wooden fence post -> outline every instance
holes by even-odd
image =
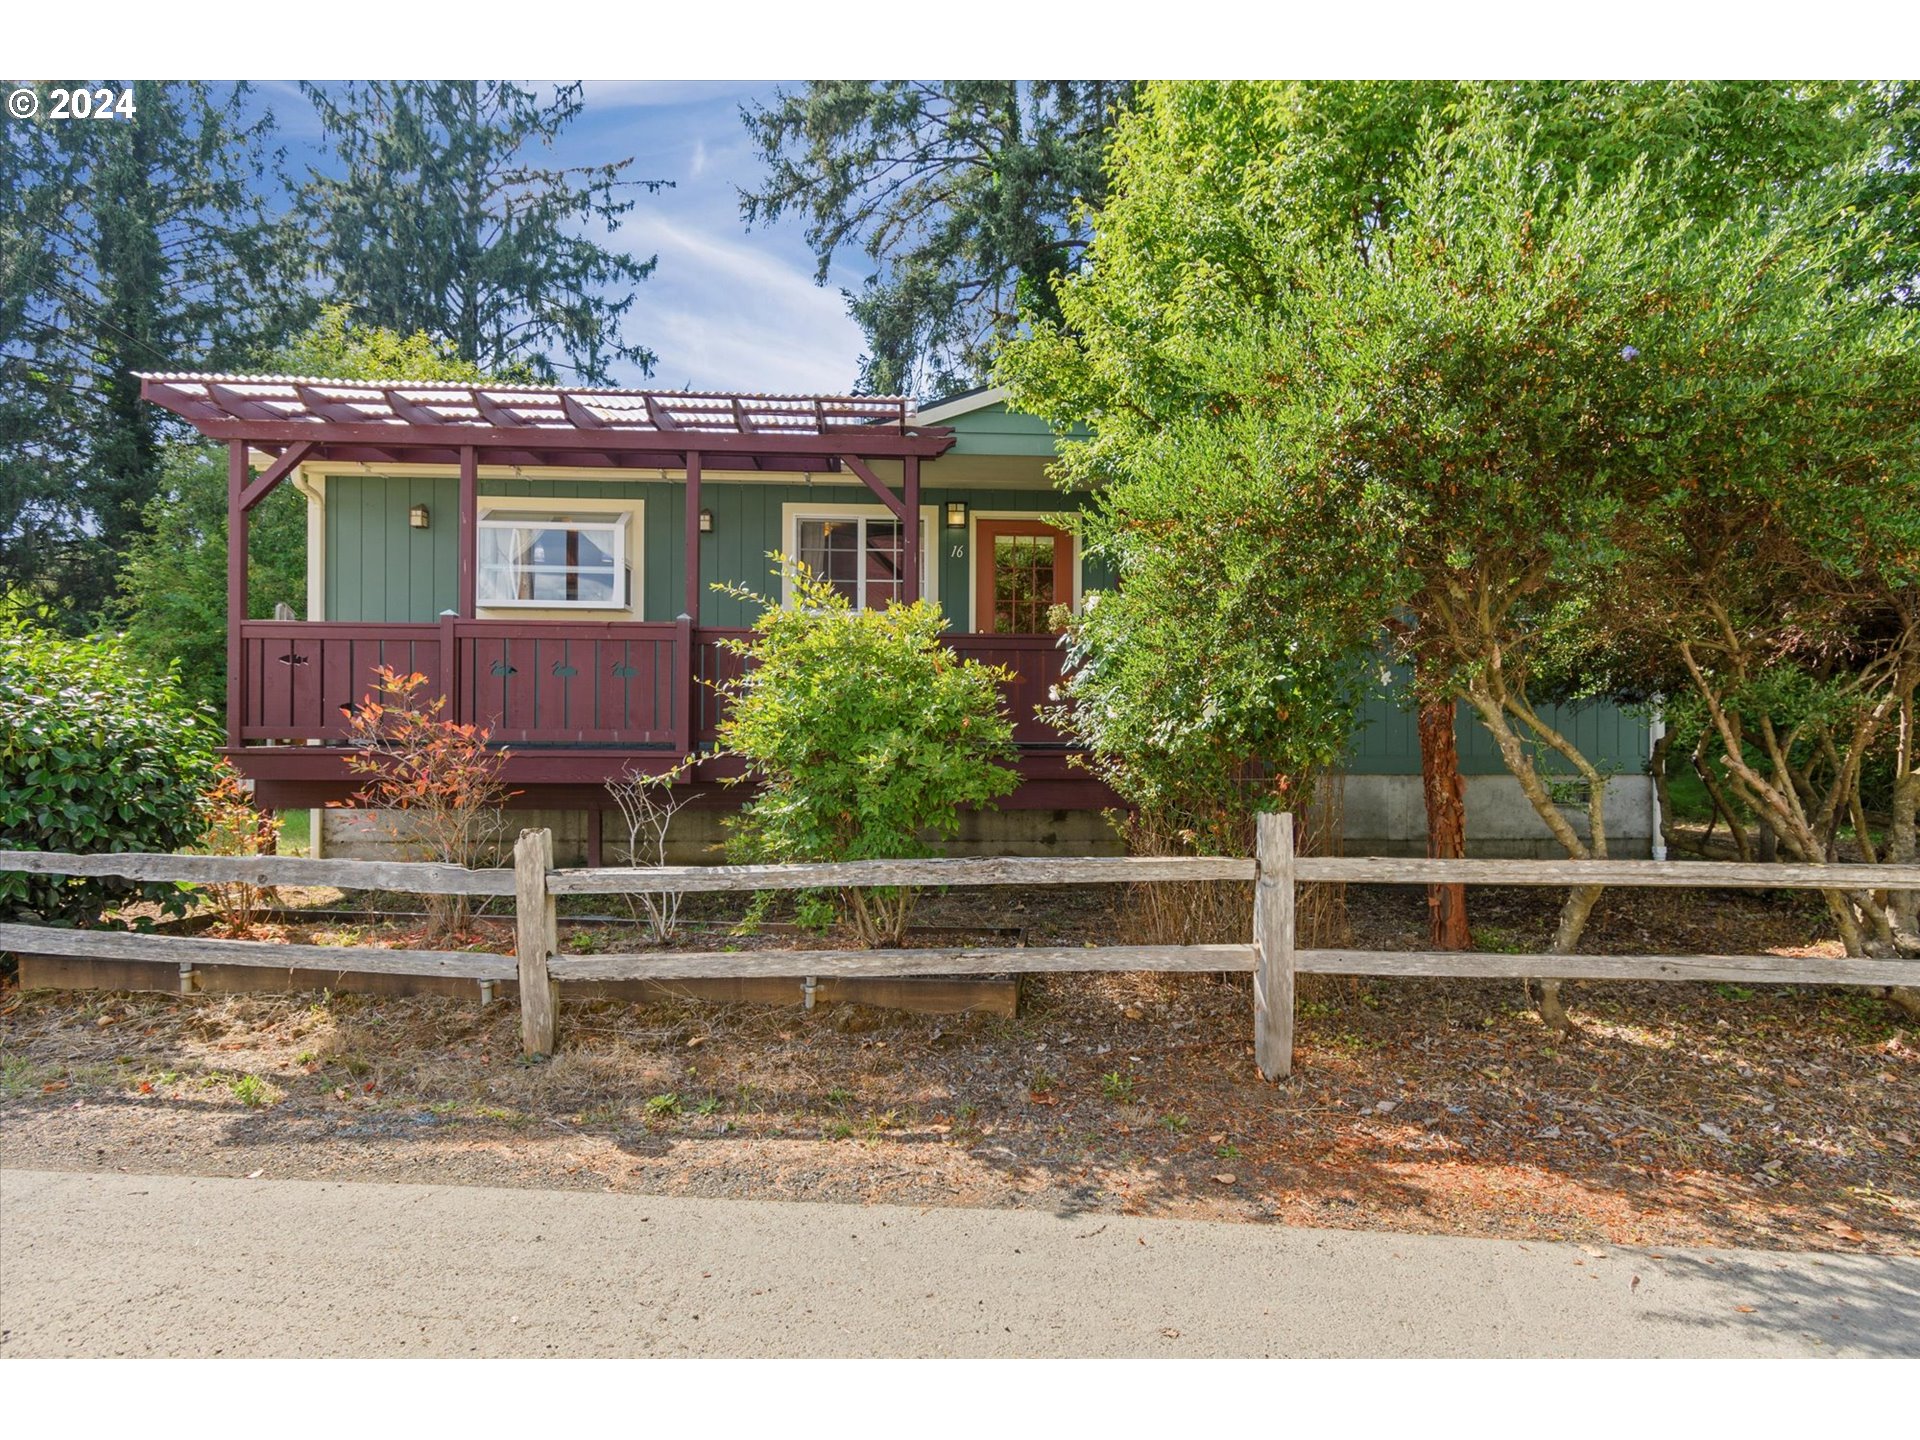
[[[1295,869],[1294,816],[1290,813],[1260,813],[1257,817],[1257,875],[1253,915],[1255,1052],[1261,1075],[1268,1080],[1286,1078],[1291,1072],[1295,1011]]]
[[[549,963],[557,948],[556,900],[547,887],[546,876],[553,867],[553,841],[550,829],[522,830],[515,844],[517,955],[523,1050],[527,1056],[550,1055],[555,1047],[557,1015],[557,987],[550,974]]]

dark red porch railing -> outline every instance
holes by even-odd
[[[1066,659],[1058,637],[1051,635],[1005,635],[982,633],[957,633],[946,636],[946,642],[962,657],[1007,668],[1014,677],[1001,688],[1012,718],[1015,744],[1028,748],[1067,747],[1070,741],[1036,714],[1036,707],[1053,703]]]
[[[709,748],[717,743],[718,726],[725,704],[723,689],[737,679],[743,671],[742,659],[722,646],[721,642],[730,639],[744,639],[753,633],[749,629],[703,627],[695,631],[695,667],[696,685],[692,703],[695,742],[699,747]]]
[[[339,740],[347,736],[345,706],[368,695],[376,668],[386,665],[401,673],[422,672],[437,692],[442,682],[442,628],[436,625],[341,622],[247,621],[242,625],[242,713],[237,730],[240,741]]]
[[[488,727],[495,741],[506,744],[534,743],[684,748],[675,720],[676,692],[687,684],[677,625],[653,623],[510,622],[461,620],[454,623],[459,693],[454,707],[460,719]]]
[[[1057,637],[1049,635],[1005,635],[950,632],[944,642],[962,656],[1009,669],[1013,678],[1001,687],[1013,720],[1015,744],[1028,748],[1071,748],[1072,742],[1036,715],[1034,707],[1051,703],[1062,676],[1065,658]],[[721,645],[722,640],[747,637],[752,631],[703,627],[695,631],[697,691],[693,701],[696,743],[713,745],[724,702],[713,687],[730,683],[741,674],[741,660]]]
[[[719,643],[751,632],[709,627],[684,631],[676,624],[444,619],[437,625],[354,622],[247,621],[242,627],[242,712],[237,729],[240,742],[345,740],[347,707],[368,695],[378,665],[427,675],[431,693],[450,693],[452,719],[485,725],[500,744],[683,750],[713,746],[725,701],[719,689],[739,676],[742,662]],[[963,656],[1006,667],[1014,677],[1003,686],[1018,745],[1029,749],[1066,748],[1069,742],[1034,712],[1052,699],[1065,659],[1055,637],[952,633],[946,643]]]

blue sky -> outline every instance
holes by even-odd
[[[739,218],[736,187],[750,185],[762,171],[738,112],[745,100],[770,98],[777,87],[771,83],[669,82],[588,82],[584,112],[562,136],[553,158],[561,164],[605,163],[633,155],[630,176],[672,180],[676,188],[638,194],[638,202],[613,236],[597,235],[601,243],[660,261],[626,319],[626,337],[650,347],[658,357],[651,383],[670,388],[842,393],[853,385],[863,347],[859,328],[847,317],[841,287],[856,288],[867,272],[862,255],[838,259],[828,287],[813,284],[814,261],[802,238],[804,223],[798,216],[748,233]],[[309,103],[291,82],[258,85],[259,98],[273,109],[293,168],[318,157],[319,132]],[[634,372],[616,377],[619,383],[644,383]]]

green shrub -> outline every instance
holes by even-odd
[[[790,569],[791,608],[765,600],[751,640],[728,642],[748,663],[719,732],[723,748],[744,758],[760,790],[732,822],[730,847],[736,858],[763,863],[921,857],[933,853],[929,837],[949,838],[958,832],[962,807],[984,805],[1014,789],[1012,727],[1000,701],[1001,669],[963,660],[938,642],[946,622],[928,602],[857,612],[829,586],[797,564]],[[911,891],[848,890],[841,897],[844,911],[863,944],[899,943],[914,899]]]
[[[71,639],[42,630],[14,615],[0,614],[0,848],[84,853],[177,850],[197,842],[202,826],[201,795],[213,781],[217,732],[211,718],[185,700],[175,672],[151,672],[134,662],[116,636]],[[178,909],[180,891],[172,885],[142,885],[106,878],[36,876],[0,871],[0,916],[32,915],[56,924],[92,921],[107,905],[139,897],[159,899]]]

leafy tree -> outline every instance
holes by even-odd
[[[1598,184],[1615,182],[1644,164],[1661,175],[1642,203],[1671,217],[1719,218],[1762,194],[1856,163],[1886,126],[1861,119],[1862,86],[1614,83],[1302,82],[1160,86],[1129,121],[1112,160],[1128,193],[1098,216],[1101,261],[1112,277],[1104,297],[1141,341],[1114,377],[1124,382],[1126,404],[1160,419],[1205,400],[1188,392],[1179,368],[1156,351],[1159,339],[1190,325],[1200,338],[1222,293],[1234,303],[1280,310],[1290,298],[1264,267],[1260,236],[1280,232],[1317,247],[1347,247],[1368,266],[1388,263],[1409,215],[1405,177],[1421,137],[1478,125],[1530,136],[1531,154],[1564,182],[1583,170]],[[1430,854],[1464,853],[1463,809],[1453,726],[1454,695],[1415,666],[1410,687],[1419,711]],[[1468,944],[1464,889],[1438,886],[1432,894],[1432,944],[1455,947]],[[1096,385],[1082,402],[1101,414],[1115,387]],[[1711,155],[1712,164],[1683,164],[1693,154]]]
[[[1920,315],[1858,299],[1843,301],[1800,277],[1824,269],[1825,256],[1774,254],[1766,285],[1799,301],[1726,306],[1712,342],[1711,389],[1687,366],[1655,358],[1667,396],[1668,435],[1685,437],[1690,469],[1631,520],[1614,583],[1587,602],[1601,634],[1665,648],[1670,685],[1699,740],[1696,753],[1711,757],[1734,805],[1754,815],[1793,859],[1814,865],[1839,860],[1914,862],[1920,781],[1913,726],[1920,679]],[[1849,953],[1920,952],[1912,893],[1830,894],[1826,897]],[[1866,799],[1867,776],[1878,765],[1887,765],[1885,846],[1878,846]]]
[[[1100,204],[1106,187],[1101,158],[1108,128],[1133,91],[1127,81],[894,81],[816,81],[741,112],[769,172],[757,189],[741,192],[741,213],[748,223],[771,223],[794,211],[804,216],[820,283],[826,284],[835,256],[855,246],[877,268],[858,293],[847,292],[850,311],[868,338],[859,384],[878,393],[942,394],[980,382],[991,346],[1013,332],[1021,312],[1054,316],[1053,276],[1076,269],[1089,236],[1079,209]]]
[[[1760,485],[1788,446],[1832,455],[1821,434],[1857,404],[1882,346],[1868,307],[1845,307],[1818,216],[1789,207],[1714,228],[1690,224],[1644,167],[1605,187],[1540,159],[1533,131],[1517,135],[1497,114],[1454,129],[1432,126],[1396,187],[1405,211],[1392,227],[1390,264],[1343,236],[1305,233],[1249,200],[1270,193],[1233,172],[1267,163],[1275,153],[1244,115],[1259,97],[1235,86],[1157,91],[1117,140],[1116,187],[1089,267],[1063,291],[1064,322],[1009,350],[1003,366],[1021,400],[1060,421],[1092,419],[1093,439],[1066,447],[1068,480],[1107,483],[1089,527],[1097,548],[1123,554],[1129,536],[1204,577],[1222,532],[1236,526],[1247,558],[1213,585],[1195,584],[1187,612],[1248,604],[1278,651],[1315,623],[1330,624],[1320,650],[1368,638],[1352,624],[1399,625],[1399,644],[1434,684],[1472,704],[1542,821],[1572,856],[1606,854],[1605,774],[1547,720],[1539,693],[1578,684],[1582,659],[1598,650],[1582,604],[1618,560],[1628,523],[1692,477],[1713,472],[1728,486]],[[1781,441],[1745,447],[1698,417],[1719,405],[1751,418],[1742,389],[1766,377]],[[1554,945],[1573,948],[1598,891],[1570,895]],[[1563,812],[1554,771],[1571,779],[1588,819],[1584,834]],[[1213,467],[1231,471],[1235,484],[1182,496],[1178,484]],[[1178,237],[1199,233],[1216,263],[1198,265]],[[1748,349],[1728,368],[1722,348],[1735,325]]]
[[[1842,278],[1870,294],[1877,293],[1886,303],[1920,309],[1920,81],[1876,82],[1858,102],[1859,112],[1872,130],[1876,141],[1847,196],[1856,241],[1843,263]]]
[[[74,124],[41,119],[9,122],[7,146],[0,147],[0,268],[0,586],[26,585],[55,602],[70,628],[99,610],[127,547],[146,529],[145,506],[159,486],[164,443],[184,427],[140,398],[136,371],[233,368],[286,334],[307,298],[289,278],[294,251],[287,231],[269,215],[258,183],[270,160],[272,114],[247,118],[245,86],[138,81],[131,115]]]
[[[0,615],[0,848],[84,853],[170,851],[194,844],[202,830],[201,794],[213,780],[217,731],[209,716],[189,702],[172,674],[140,666],[112,636],[71,639],[40,627],[10,603]],[[59,877],[0,872],[0,916],[32,915],[57,924],[90,924],[111,904],[146,898],[181,907],[177,887],[94,877]]]
[[[791,608],[730,586],[728,592],[763,605],[750,639],[722,641],[748,663],[719,729],[721,747],[743,758],[760,789],[733,820],[733,850],[745,860],[777,862],[910,858],[932,854],[927,835],[949,838],[958,833],[961,807],[984,805],[1014,789],[1012,730],[998,688],[1005,671],[962,659],[938,642],[946,623],[937,606],[927,601],[856,612],[833,587],[796,564],[790,572]],[[843,906],[863,944],[900,943],[912,908],[913,889],[848,888]]]
[[[622,338],[622,325],[658,258],[639,261],[592,239],[587,231],[599,224],[611,235],[635,204],[632,188],[658,189],[672,182],[626,178],[632,160],[572,167],[541,166],[528,152],[550,145],[584,108],[580,84],[557,87],[550,99],[506,81],[375,81],[330,88],[304,84],[333,153],[334,173],[313,168],[300,194],[299,208],[319,237],[320,269],[363,322],[404,335],[424,332],[447,342],[456,357],[492,375],[526,371],[544,381],[567,369],[583,383],[604,383],[621,363],[650,371],[654,353]]]
[[[1275,805],[1305,809],[1314,777],[1338,763],[1346,750],[1361,689],[1351,647],[1325,641],[1356,629],[1328,615],[1293,630],[1293,645],[1272,645],[1256,579],[1246,567],[1268,558],[1262,540],[1224,523],[1193,550],[1161,548],[1150,520],[1133,533],[1125,547],[1128,583],[1119,590],[1097,593],[1068,627],[1070,690],[1049,717],[1088,747],[1092,768],[1138,811],[1137,821],[1178,853],[1247,854],[1253,811]],[[1252,499],[1239,468],[1190,471],[1190,480],[1212,492],[1199,505],[1216,516],[1231,514]],[[1210,584],[1224,603],[1196,608],[1171,591]],[[1178,502],[1179,483],[1154,484],[1155,499]],[[1232,686],[1218,685],[1222,671],[1236,677]]]
[[[159,493],[147,504],[147,529],[135,538],[119,578],[120,594],[108,607],[109,621],[123,627],[127,649],[144,663],[162,669],[176,665],[180,686],[195,703],[225,708],[227,618],[226,552],[228,465],[220,446],[180,444],[167,447]],[[290,483],[270,494],[249,516],[249,618],[270,618],[280,602],[301,610],[306,590],[306,501]]]
[[[282,373],[352,380],[446,380],[463,382],[510,381],[526,378],[521,370],[490,372],[454,352],[453,345],[422,330],[407,333],[375,324],[343,302],[322,305],[313,321],[273,357],[272,366]]]
[[[219,446],[180,443],[165,447],[161,488],[147,506],[145,530],[133,539],[108,618],[123,628],[130,651],[158,669],[177,663],[182,685],[193,700],[221,708],[225,697],[227,460]],[[488,378],[475,366],[450,355],[446,346],[421,333],[406,336],[355,321],[345,305],[325,305],[313,323],[268,362],[278,372],[346,379],[406,379],[480,381]],[[281,602],[301,612],[306,592],[306,501],[290,483],[277,488],[249,514],[249,618],[269,618]]]

